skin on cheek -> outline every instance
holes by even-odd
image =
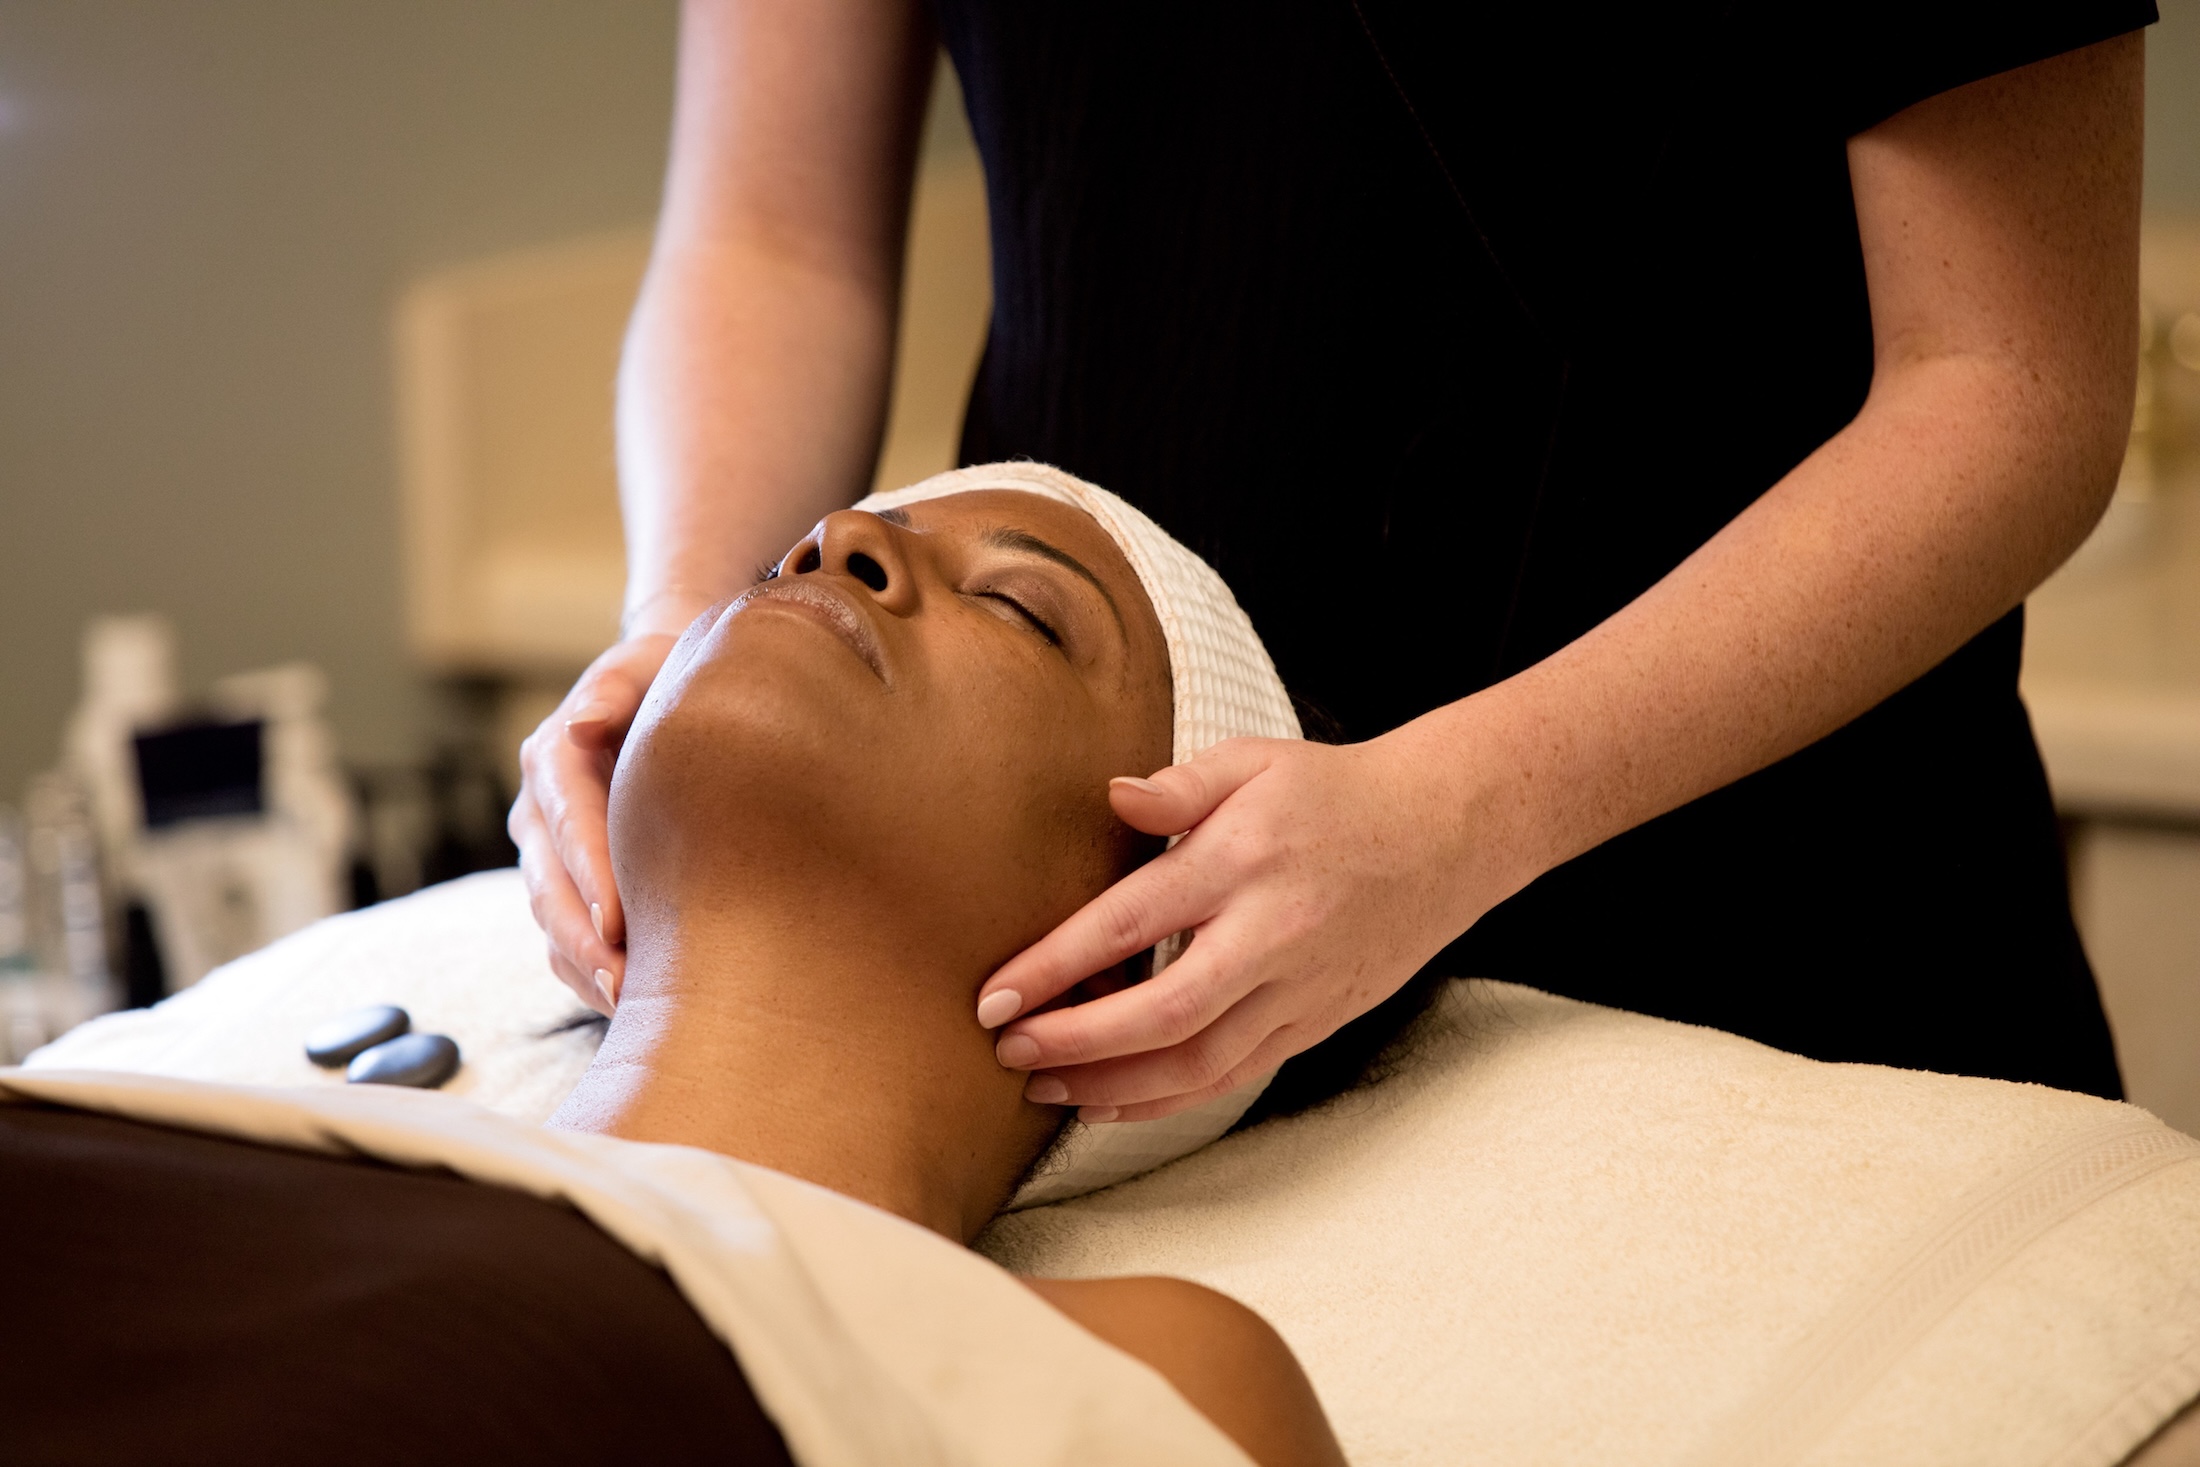
[[[1097,698],[1089,682],[1041,639],[981,612],[972,617],[946,661],[953,687],[936,689],[945,699],[941,712],[959,726],[960,757],[946,774],[964,792],[965,816],[975,826],[989,829],[1002,848],[984,863],[1019,895],[1014,907],[1027,915],[1017,945],[1041,935],[1108,885],[1128,862],[1107,797],[1106,780],[1118,771],[1119,750],[1136,743],[1136,724],[1151,721],[1151,705]]]

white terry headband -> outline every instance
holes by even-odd
[[[1035,494],[1085,511],[1116,541],[1149,597],[1166,642],[1172,680],[1173,762],[1182,763],[1229,737],[1300,738],[1301,731],[1287,692],[1259,637],[1220,575],[1138,509],[1107,491],[1047,465],[1013,461],[961,469],[863,499],[854,508],[874,512],[962,493],[1002,489]],[[1189,1110],[1161,1119],[1088,1126],[1072,1120],[1008,1204],[1012,1210],[1075,1197],[1133,1177],[1199,1149],[1221,1136],[1244,1114],[1266,1086],[1265,1078]],[[1156,973],[1182,950],[1182,933],[1157,946],[1153,963]]]

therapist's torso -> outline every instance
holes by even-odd
[[[1027,455],[1105,484],[1140,505],[1226,575],[1315,726],[1362,740],[1528,666],[1605,618],[1659,578],[1855,415],[1870,384],[1873,343],[1844,140],[1924,96],[2147,23],[2145,1],[1970,9],[1980,25],[1875,7],[1417,5],[1375,0],[1228,0],[1186,4],[937,0],[987,172],[994,249],[995,317],[963,432],[966,463]],[[1993,626],[1919,682],[1815,747],[1555,870],[1480,922],[1440,965],[1746,1034],[1796,1052],[2119,1092],[2109,1035],[2069,911],[2053,810],[2016,685],[2022,612]]]

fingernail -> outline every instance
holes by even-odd
[[[1149,779],[1134,777],[1116,777],[1110,780],[1111,786],[1126,786],[1149,795],[1161,796],[1167,793],[1161,786]]]
[[[601,704],[591,704],[565,721],[565,737],[588,749],[604,728],[612,727],[612,711]]]
[[[600,941],[604,939],[604,923],[601,905],[597,903],[591,903],[589,909],[594,929]]]
[[[1077,1119],[1084,1124],[1101,1124],[1115,1121],[1120,1114],[1119,1107],[1102,1105],[1081,1107],[1078,1112]]]
[[[594,973],[594,979],[608,1006],[615,1009],[618,1001],[618,980],[608,970],[599,968]]]
[[[1025,1068],[1037,1063],[1040,1056],[1040,1046],[1028,1036],[1014,1035],[1003,1038],[996,1046],[996,1056],[1000,1064],[1008,1068]]]
[[[1068,1088],[1063,1081],[1053,1075],[1041,1075],[1031,1078],[1026,1087],[1024,1093],[1026,1099],[1037,1104],[1062,1104],[1068,1100]]]
[[[977,1005],[976,1017],[982,1028],[993,1029],[1010,1020],[1021,1010],[1023,1002],[1020,993],[1012,989],[1000,989],[984,997]]]

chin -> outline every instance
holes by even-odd
[[[659,700],[654,693],[628,740],[620,768],[636,757],[686,759],[725,778],[744,764],[778,769],[776,777],[799,783],[857,773],[867,765],[906,752],[892,746],[908,741],[906,732],[894,737],[897,719],[885,689],[859,658],[805,620],[789,615],[741,616],[715,629],[692,665]]]

